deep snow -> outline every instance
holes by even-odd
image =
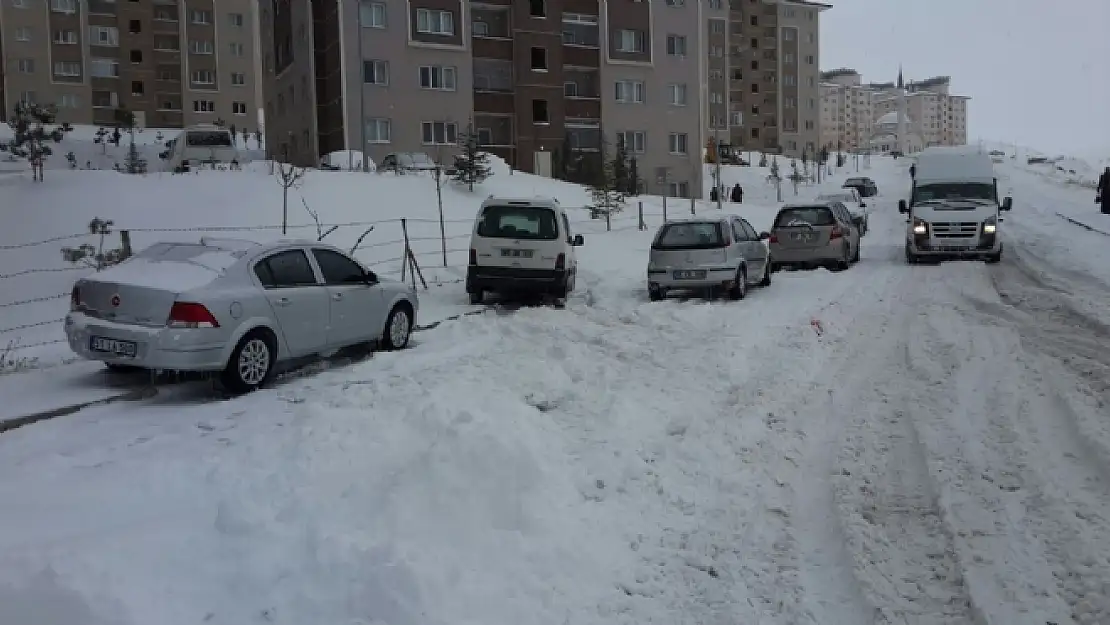
[[[1015,167],[999,166],[1003,187],[1014,193],[1016,209],[1006,216],[1007,256],[1002,264],[904,265],[896,201],[909,186],[904,163],[875,158],[869,171],[881,188],[859,264],[847,272],[785,272],[741,302],[645,301],[642,272],[650,236],[624,221],[610,233],[581,217],[583,284],[564,310],[533,308],[464,317],[416,335],[412,349],[304,377],[237,400],[218,402],[185,386],[144,402],[97,407],[0,436],[0,622],[130,624],[249,623],[407,625],[621,623],[797,625],[1110,623],[1110,429],[1106,423],[1110,295],[1106,239],[1055,214],[1097,220],[1080,192]],[[741,213],[763,228],[776,208],[762,172],[739,168],[724,175],[750,178]],[[0,379],[24,381],[25,389],[71,388],[89,376],[57,367]],[[313,206],[346,211],[342,178],[309,179]],[[154,199],[136,193],[127,219],[209,223],[194,215],[142,213]],[[579,202],[568,188],[516,174],[487,185],[531,185]],[[429,198],[426,181],[388,181],[409,186],[405,204],[417,215]],[[212,173],[197,189],[207,199],[230,193]],[[75,180],[35,188],[44,197],[92,183]],[[459,219],[473,215],[474,200],[451,190]],[[451,294],[439,306],[464,306]]]

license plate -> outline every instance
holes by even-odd
[[[90,350],[96,352],[113,354],[118,356],[133,357],[137,355],[137,342],[120,340],[94,336],[90,338]]]
[[[534,250],[520,249],[501,249],[501,257],[522,258],[533,258]]]
[[[674,271],[673,274],[674,279],[682,280],[683,279],[704,279],[708,273],[704,270],[681,270],[679,271]]]
[[[807,233],[794,233],[791,238],[796,241],[806,242],[810,242],[815,238],[813,234]]]

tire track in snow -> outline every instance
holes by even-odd
[[[937,410],[921,411],[918,420],[950,522],[956,533],[970,588],[996,622],[1071,622],[1088,625],[1106,622],[1105,588],[1110,588],[1104,545],[1110,545],[1110,526],[1106,523],[1105,488],[1096,465],[1083,461],[1082,450],[1058,424],[1060,406],[1049,370],[1025,352],[1018,334],[1024,329],[997,309],[984,312],[963,302],[989,290],[990,281],[969,271],[961,280],[947,280],[953,302],[948,306],[938,297],[924,312],[913,332],[917,350],[910,354],[911,363],[920,373]],[[1070,330],[1056,326],[1051,330],[1064,334]],[[938,292],[945,290],[938,280]]]

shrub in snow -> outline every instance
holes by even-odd
[[[615,165],[616,159],[610,160],[605,160],[603,150],[601,166],[595,177],[595,182],[590,187],[593,204],[589,208],[593,217],[607,216],[620,211],[624,206],[626,199],[626,193],[620,185],[622,181],[617,178],[621,171]]]
[[[129,254],[126,244],[118,248],[105,249],[105,238],[113,233],[114,221],[95,218],[88,223],[88,229],[90,234],[99,236],[98,245],[84,244],[74,247],[62,247],[61,253],[64,260],[72,264],[85,266],[99,271],[109,266],[117,264],[126,259]]]

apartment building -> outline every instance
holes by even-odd
[[[257,33],[256,0],[15,0],[0,0],[0,56],[3,60],[2,109],[8,114],[18,101],[56,104],[60,120],[76,124],[112,124],[116,108],[122,107],[134,112],[141,126],[174,128],[220,120],[244,128],[258,128]]]
[[[820,14],[832,5],[804,0],[731,0],[729,15],[729,94],[730,104],[729,135],[732,144],[748,150],[777,151],[794,157],[804,152],[812,154],[820,143],[819,34]]]
[[[521,170],[551,176],[565,146],[587,154],[614,150],[619,138],[636,159],[648,191],[676,196],[702,195],[702,150],[712,134],[755,149],[770,147],[795,153],[818,144],[817,14],[829,6],[802,0],[733,0],[733,8],[723,0],[368,0],[344,3],[303,0],[265,0],[260,8],[267,139],[275,154],[306,165],[335,150],[362,149],[376,162],[390,152],[423,151],[442,159],[452,156],[467,125],[472,122],[480,144]],[[746,96],[740,104],[756,110],[751,118],[729,97],[739,84]],[[748,50],[749,40],[756,40],[757,51]]]
[[[884,138],[897,123],[900,97],[904,94],[906,109],[908,144],[924,146],[939,145],[965,145],[967,141],[967,101],[971,98],[949,93],[950,77],[940,76],[921,81],[872,83],[863,83],[860,74],[852,69],[844,68],[823,72],[821,76],[821,144],[835,150],[839,146],[845,150],[879,149],[890,142]]]

